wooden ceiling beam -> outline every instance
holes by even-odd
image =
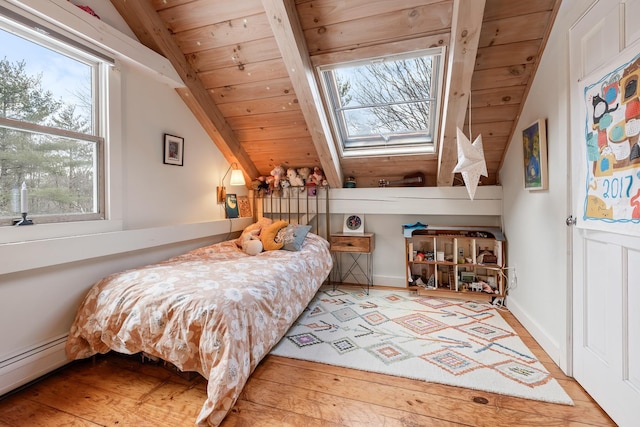
[[[481,31],[485,4],[485,0],[454,0],[451,34],[451,41],[448,56],[442,122],[438,154],[438,167],[437,182],[438,186],[452,186],[454,177],[453,170],[457,163],[457,128],[463,128],[468,105],[472,79]]]
[[[246,153],[229,125],[186,58],[157,12],[148,1],[111,0],[112,4],[141,42],[167,58],[176,70],[185,84],[187,89],[177,89],[178,93],[182,98],[226,159],[230,163],[236,162],[245,175],[245,179],[248,184],[260,174],[257,169]]]
[[[300,106],[305,119],[320,161],[322,169],[330,187],[341,188],[343,179],[339,156],[333,140],[328,120],[322,106],[322,100],[302,29],[293,0],[261,0],[268,18]]]

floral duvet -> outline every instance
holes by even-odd
[[[71,328],[66,348],[69,359],[79,359],[112,350],[128,354],[144,352],[170,362],[183,371],[196,371],[208,379],[207,398],[196,421],[198,425],[218,425],[232,407],[249,377],[259,362],[280,339],[307,305],[328,275],[332,265],[328,241],[309,232],[300,252],[279,250],[264,252],[256,256],[248,256],[231,240],[191,251],[163,262],[111,275],[101,280],[94,285],[79,308]]]

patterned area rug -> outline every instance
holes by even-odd
[[[573,401],[526,346],[493,306],[487,304],[416,296],[404,291],[371,290],[369,296],[360,290],[338,289],[334,291],[329,287],[323,287],[279,343],[272,349],[271,354],[286,357],[311,361],[480,390],[530,399],[573,405]]]

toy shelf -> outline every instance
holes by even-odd
[[[405,242],[406,276],[407,287],[416,290],[421,295],[446,296],[454,295],[460,298],[492,301],[497,297],[504,298],[506,293],[504,271],[506,242],[500,229],[488,227],[461,227],[429,226],[419,223],[403,227]]]

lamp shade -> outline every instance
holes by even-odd
[[[233,186],[240,186],[245,185],[245,180],[242,172],[243,171],[235,169],[237,170],[232,170],[230,180],[230,185]]]

